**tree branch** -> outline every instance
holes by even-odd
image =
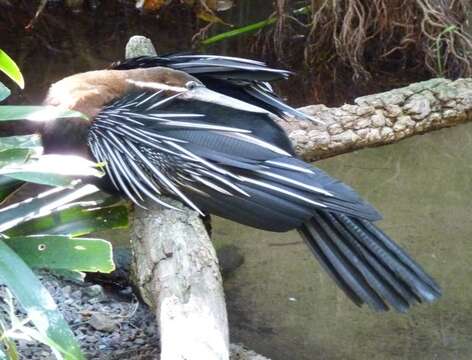
[[[189,209],[177,201],[170,199],[162,199],[180,210],[167,209],[151,201],[146,204],[148,209],[136,208],[132,234],[133,239],[135,284],[139,288],[144,299],[155,310],[160,329],[161,339],[161,360],[195,360],[199,359],[218,360],[227,360],[229,356],[228,324],[221,277],[215,251],[199,216],[196,212]]]
[[[467,78],[453,81],[439,78],[413,84],[401,88],[382,93],[360,97],[355,100],[356,105],[344,105],[338,108],[329,108],[323,105],[313,105],[300,109],[325,122],[326,126],[321,126],[312,122],[293,119],[288,121],[277,119],[278,124],[283,127],[289,136],[296,150],[297,154],[307,161],[312,161],[368,147],[380,146],[396,142],[411,136],[417,135],[467,122],[472,121],[472,78]]]

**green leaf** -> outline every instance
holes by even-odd
[[[15,164],[23,163],[27,160],[31,153],[31,151],[27,149],[2,149],[4,150],[0,150],[0,168],[1,168],[10,164]]]
[[[5,149],[11,149],[20,148],[33,150],[35,154],[41,154],[40,150],[42,147],[41,140],[39,135],[34,134],[32,135],[22,135],[6,137],[0,137],[0,150]]]
[[[47,216],[31,220],[17,226],[5,232],[7,236],[12,237],[38,234],[61,235],[65,235],[74,237],[86,235],[98,231],[120,228],[124,228],[128,226],[128,210],[125,205],[111,207],[94,209],[90,210],[81,206],[77,206],[57,212]]]
[[[82,118],[88,120],[87,116],[79,112],[58,107],[52,106],[42,106],[4,105],[0,107],[0,121],[26,120],[37,121],[46,121],[61,118]]]
[[[4,72],[10,78],[22,89],[24,88],[24,79],[22,75],[20,70],[16,64],[4,51],[0,49],[0,71]]]
[[[11,194],[19,188],[23,183],[24,182],[15,179],[4,176],[0,176],[0,204]]]
[[[0,83],[0,102],[4,100],[9,97],[11,93],[10,89],[8,89],[1,81]]]
[[[0,279],[13,293],[39,332],[45,336],[48,340],[48,344],[63,355],[66,360],[80,360],[85,359],[80,350],[79,346],[75,340],[72,332],[59,311],[53,299],[46,289],[19,256],[8,246],[2,241],[0,241]]]
[[[98,169],[95,163],[79,156],[67,155],[60,155],[53,154],[41,156],[33,161],[21,164],[11,164],[0,168],[0,175],[5,175],[20,180],[52,186],[69,186],[73,180],[79,177],[86,177],[90,176],[97,177],[102,177],[105,173]]]
[[[215,43],[223,41],[231,38],[249,34],[276,23],[278,17],[269,17],[267,19],[238,28],[218,34],[207,39],[201,42],[204,46],[211,45]],[[293,10],[292,15],[301,15],[309,13],[311,10],[311,6],[306,6],[301,8]]]
[[[1,341],[3,344],[3,348],[4,349],[0,348],[0,360],[4,359],[11,360],[19,360],[19,354],[18,354],[15,342],[7,336],[6,337],[5,331],[7,330],[5,324],[0,319],[0,325],[1,331],[0,333],[1,337]],[[12,296],[10,292],[7,290],[8,291],[7,295],[10,297]],[[12,312],[9,308],[10,312],[10,313],[14,312],[14,308]],[[7,301],[10,302],[12,301]]]
[[[31,267],[35,268],[58,269],[63,269],[75,271],[94,272],[101,272],[108,273],[114,270],[114,265],[111,244],[107,241],[99,239],[83,238],[72,238],[67,236],[49,235],[37,235],[39,236],[12,237],[4,240],[7,245],[12,249]]]
[[[225,32],[218,34],[203,41],[202,42],[203,45],[209,45],[226,40],[230,38],[236,37],[247,34],[252,33],[258,30],[273,24],[277,21],[277,17],[272,17],[265,20],[261,21],[245,26]]]
[[[44,192],[36,196],[8,206],[0,208],[0,233],[1,233],[31,219],[37,218],[51,214],[59,208],[70,207],[80,205],[80,203],[74,202],[99,191],[94,185],[84,185],[73,188],[54,188]]]

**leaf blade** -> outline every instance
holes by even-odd
[[[53,106],[41,106],[19,105],[2,105],[0,108],[0,122],[5,121],[23,120],[38,121],[45,121],[60,118],[64,119],[71,118],[81,118],[87,121],[88,117],[80,112]]]
[[[59,311],[53,299],[46,289],[24,262],[13,250],[2,241],[0,241],[0,279],[13,293],[37,329],[51,340],[51,344],[56,350],[61,352],[68,359],[80,360],[84,359],[79,347],[70,329]]]
[[[0,48],[0,70],[13,80],[21,89],[24,89],[25,84],[23,76],[19,68],[12,58],[2,50]]]
[[[113,260],[112,247],[109,242],[101,239],[89,238],[73,238],[68,236],[58,235],[39,235],[35,236],[13,237],[4,240],[4,242],[24,260],[26,264],[33,268],[53,269],[89,272],[96,272],[109,273],[115,269]]]

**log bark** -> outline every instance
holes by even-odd
[[[155,311],[161,333],[161,360],[197,359],[220,360],[229,358],[228,324],[221,277],[215,251],[198,214],[173,199],[164,199],[180,210],[172,210],[150,202],[146,204],[148,209],[136,208],[132,233],[135,283],[140,290],[143,298]]]
[[[386,92],[357,98],[354,105],[346,104],[338,108],[329,108],[323,105],[313,105],[299,109],[323,121],[326,126],[320,126],[313,122],[296,119],[285,120],[279,119],[277,121],[287,133],[293,144],[298,155],[307,161],[313,161],[368,147],[380,146],[396,142],[411,136],[449,127],[472,121],[472,78],[460,79],[454,81],[440,78],[436,78]]]
[[[161,360],[229,360],[229,336],[227,316],[221,276],[216,253],[202,221],[196,212],[190,210],[175,200],[167,199],[165,201],[181,210],[172,210],[151,202],[146,203],[147,209],[137,208],[134,214],[134,221],[131,234],[133,257],[133,279],[143,298],[155,311],[160,330],[161,340]],[[128,43],[126,50],[126,57],[155,54],[154,48],[149,40],[142,37],[132,37]]]

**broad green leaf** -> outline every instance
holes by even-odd
[[[69,186],[73,180],[79,177],[88,177],[86,176],[100,177],[104,175],[102,171],[98,169],[95,163],[84,158],[71,155],[51,155],[42,155],[36,160],[21,164],[11,164],[0,169],[0,175],[6,175],[19,180],[53,186]]]
[[[5,105],[0,107],[0,121],[26,120],[37,121],[46,121],[61,118],[79,118],[88,119],[85,115],[79,112],[53,106],[41,106]]]
[[[53,299],[46,289],[20,257],[8,246],[2,241],[0,241],[0,281],[6,285],[14,295],[25,311],[39,332],[45,336],[49,340],[48,344],[63,355],[65,360],[80,360],[85,359],[80,350],[79,346],[75,340],[72,332],[59,311]]]
[[[23,149],[20,148],[16,149],[6,149],[0,150],[0,168],[1,168],[8,165],[15,164],[19,164],[23,163],[27,160],[31,153],[31,151],[27,149]]]
[[[12,237],[38,234],[59,235],[65,235],[74,237],[86,235],[97,231],[128,227],[128,211],[125,205],[111,207],[94,209],[90,210],[81,206],[77,206],[67,209],[59,211],[47,216],[31,220],[17,226],[5,232],[7,236]]]
[[[19,188],[23,183],[24,182],[15,179],[4,176],[0,176],[0,204],[11,194]]]
[[[35,197],[1,208],[0,209],[0,233],[12,228],[17,225],[32,219],[48,215],[60,208],[69,207],[80,205],[76,201],[99,191],[94,185],[77,185],[76,188],[54,188],[44,192]]]
[[[4,51],[0,49],[0,71],[4,72],[10,78],[22,89],[24,88],[24,79],[22,75],[20,70],[16,64]]]
[[[11,149],[20,148],[33,150],[35,154],[39,155],[42,148],[41,140],[39,135],[34,134],[32,135],[23,135],[4,137],[0,137],[0,149]]]
[[[9,97],[11,93],[10,89],[8,89],[1,81],[0,83],[0,102],[4,100]]]
[[[49,235],[37,235],[39,236],[13,237],[4,240],[7,245],[17,253],[29,266],[34,268],[61,269],[76,271],[109,273],[115,269],[114,265],[111,244],[107,241],[99,239],[83,238],[72,238],[67,236]]]

